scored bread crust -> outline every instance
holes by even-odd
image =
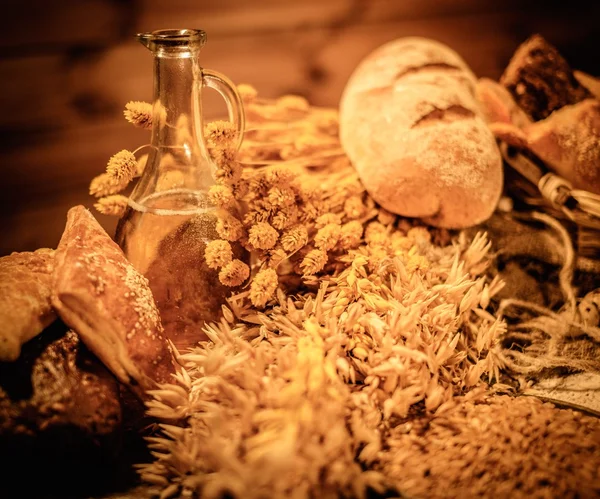
[[[121,381],[129,385],[137,395],[143,398],[146,390],[153,388],[158,383],[169,382],[174,371],[173,358],[161,324],[159,315],[146,278],[139,274],[126,259],[122,251],[112,240],[87,209],[82,206],[76,206],[69,211],[65,230],[57,249],[53,285],[52,303],[62,319],[79,334],[85,344],[113,373]]]
[[[55,320],[56,316],[51,304],[51,284],[54,265],[54,250],[44,248],[31,252],[16,252],[4,257],[0,258],[0,362],[14,361],[19,357],[22,345],[34,337]]]
[[[502,161],[494,136],[485,123],[476,95],[476,78],[458,54],[440,43],[422,38],[405,38],[388,43],[376,50],[360,63],[347,84],[340,103],[340,140],[370,195],[384,208],[399,215],[422,218],[431,225],[449,228],[463,228],[485,221],[493,212],[501,193],[503,180]]]

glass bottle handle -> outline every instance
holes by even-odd
[[[202,69],[202,85],[214,89],[219,92],[226,102],[229,119],[237,129],[238,135],[236,149],[239,149],[243,140],[245,124],[245,118],[242,100],[234,84],[225,76],[215,71],[208,69]]]

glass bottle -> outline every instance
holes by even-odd
[[[216,232],[216,209],[208,200],[207,191],[214,182],[213,175],[216,167],[210,158],[203,134],[202,89],[206,85],[218,91],[225,99],[230,119],[238,129],[238,148],[243,136],[244,116],[241,100],[233,84],[226,77],[199,66],[198,55],[207,38],[202,30],[180,30],[162,30],[136,35],[140,42],[152,52],[154,59],[154,91],[151,146],[143,173],[129,198],[127,210],[119,222],[115,238],[134,267],[148,279],[162,319],[166,334],[178,348],[186,348],[205,338],[202,329],[205,321],[218,320],[225,298],[233,291],[219,283],[218,272],[207,267],[204,260],[204,250],[208,242],[219,238]],[[234,258],[247,259],[242,247],[234,247]]]

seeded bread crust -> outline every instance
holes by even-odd
[[[84,206],[77,206],[69,210],[66,227],[56,252],[56,260],[53,282],[52,303],[64,322],[77,331],[85,345],[112,371],[119,380],[131,387],[138,396],[144,398],[146,390],[153,388],[158,383],[170,382],[174,368],[171,351],[163,332],[159,314],[146,279],[133,268],[122,252]]]

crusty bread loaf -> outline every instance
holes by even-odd
[[[551,114],[548,118],[534,123],[525,128],[529,149],[547,164],[549,168],[571,182],[575,188],[589,191],[596,194],[600,194],[600,101],[593,99],[588,99],[573,105],[565,106]]]
[[[396,214],[422,218],[431,225],[448,228],[462,228],[482,222],[492,214],[502,191],[502,161],[493,135],[485,123],[475,96],[476,79],[463,60],[452,50],[440,43],[423,38],[404,38],[389,43],[377,49],[362,61],[349,80],[342,97],[340,107],[340,136],[342,144],[370,195],[384,208]]]
[[[591,94],[597,99],[600,100],[600,78],[593,76],[579,70],[575,70],[574,75],[578,82],[583,86],[588,89]]]
[[[481,105],[484,118],[489,123],[507,123],[522,128],[531,124],[532,120],[527,115],[517,104],[512,95],[506,88],[495,81],[488,78],[480,78],[477,83],[477,96],[478,100]]]
[[[159,383],[169,382],[174,369],[171,352],[163,333],[159,315],[146,279],[134,269],[117,246],[84,206],[76,206],[69,211],[65,230],[57,249],[53,285],[52,303],[62,319],[80,335],[84,343],[122,382],[127,384],[143,399],[145,391]]]
[[[51,305],[51,279],[54,263],[54,250],[48,249],[40,249],[34,252],[14,253],[8,256],[0,258],[0,362],[17,360],[22,345],[35,336],[56,319],[56,315]]]

